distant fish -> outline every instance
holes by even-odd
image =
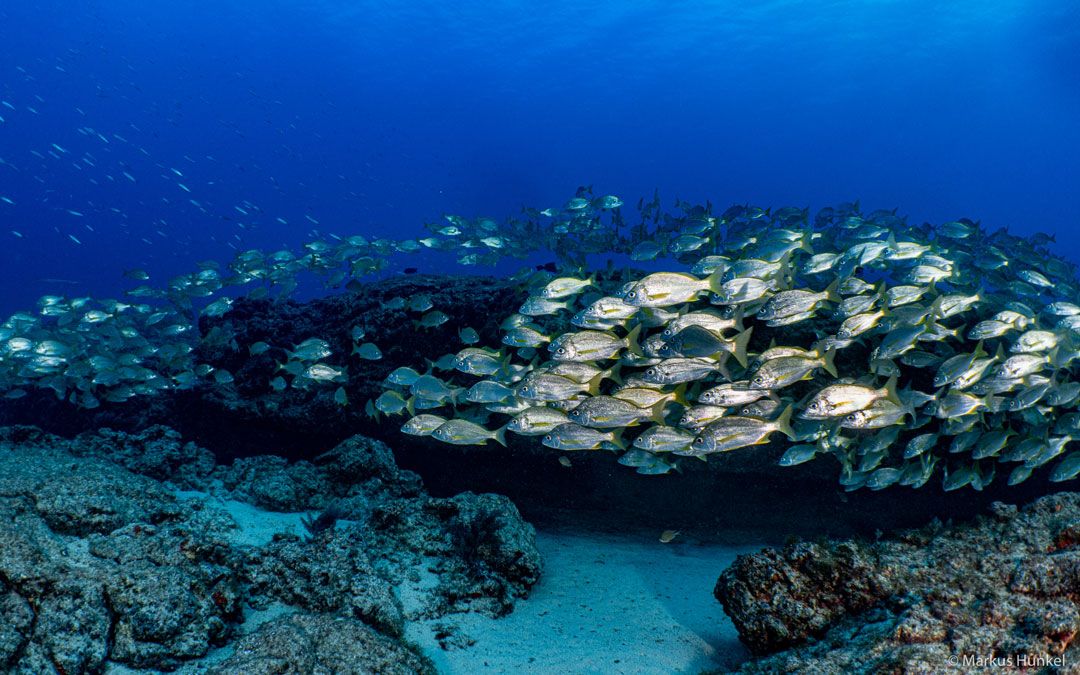
[[[73,280],[64,279],[58,278],[42,278],[37,280],[38,283],[54,284],[61,285],[80,285],[84,282]]]
[[[671,542],[679,536],[680,532],[676,530],[664,530],[660,535],[659,539],[660,543],[666,544]]]

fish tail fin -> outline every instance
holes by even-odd
[[[885,398],[891,402],[902,406],[903,405],[898,395],[897,388],[897,375],[893,374],[888,379],[884,388],[885,390]]]
[[[641,325],[640,323],[630,330],[625,339],[628,348],[631,353],[637,356],[645,356],[638,341],[641,330]]]
[[[621,385],[623,381],[621,374],[621,363],[617,363],[602,374],[606,377],[611,380],[617,385]]]
[[[649,409],[650,411],[649,419],[655,423],[662,426],[666,424],[665,415],[665,410],[667,403],[667,399],[661,399]]]
[[[942,312],[941,308],[944,296],[939,296],[935,298],[930,307],[927,316],[930,317],[931,322],[936,322],[937,319],[944,318]],[[933,292],[933,282],[931,282],[929,292]]]
[[[366,415],[371,418],[377,420],[379,416],[379,412],[370,398],[365,405],[364,410]]]
[[[626,450],[627,447],[622,435],[625,429],[621,428],[611,432],[611,442],[618,450]]]
[[[747,364],[747,347],[753,331],[753,326],[737,335],[733,342],[731,350],[732,355],[740,365],[745,368]]]
[[[672,401],[683,406],[687,406],[688,402],[686,397],[687,383],[681,383],[674,389]]]
[[[1047,357],[1047,362],[1056,369],[1061,369],[1067,366],[1071,359],[1072,354],[1067,354],[1063,357],[1059,346],[1054,346],[1050,351]]]
[[[406,402],[405,408],[409,415],[414,417],[415,413],[415,403],[416,397],[412,395]]]
[[[984,340],[979,340],[973,352],[975,358],[986,357],[987,353],[984,348]]]
[[[728,353],[723,351],[718,359],[714,359],[717,364],[717,369],[724,381],[731,381],[732,379],[730,371],[727,367]]]
[[[507,445],[506,439],[506,435],[507,425],[504,425],[493,432],[492,438],[498,443],[504,447]]]
[[[984,476],[981,465],[976,461],[973,466],[973,471],[974,475],[970,483],[971,487],[976,491],[981,492],[983,488],[993,479],[993,469],[988,477]]]
[[[792,405],[788,405],[783,411],[777,419],[775,423],[776,430],[784,434],[790,440],[794,441],[796,437],[793,429],[791,426],[791,420],[794,408]]]
[[[824,290],[825,300],[832,303],[839,303],[842,299],[838,292],[838,288],[840,283],[840,279],[834,279]]]
[[[828,349],[823,356],[823,362],[822,366],[831,376],[835,378],[839,377],[839,374],[835,364],[835,359],[836,349]]]
[[[587,390],[586,390],[589,396],[597,396],[600,392],[600,387],[604,378],[604,373],[601,372],[588,381]]]
[[[707,290],[708,290],[714,293],[721,294],[723,289],[723,278],[725,270],[718,269],[710,274],[707,279]]]
[[[744,316],[745,312],[741,305],[736,308],[734,319],[734,327],[737,332],[743,332],[745,328],[744,321]]]

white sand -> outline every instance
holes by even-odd
[[[411,624],[407,634],[435,661],[440,673],[697,673],[709,669],[732,667],[747,656],[721,606],[711,595],[718,576],[737,554],[757,550],[755,546],[736,547],[698,544],[678,540],[666,545],[640,534],[630,535],[539,533],[538,544],[544,559],[544,574],[528,599],[519,602],[512,614],[497,620],[471,614],[450,615],[439,620]],[[476,641],[472,647],[442,650],[435,638],[432,627],[439,623],[457,624],[458,632]]]

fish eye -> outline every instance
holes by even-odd
[[[561,347],[560,346],[557,350],[557,353],[560,354],[565,354],[566,352],[565,348]]]
[[[704,438],[699,436],[694,439],[693,444],[698,445],[702,445],[704,442]]]
[[[548,435],[545,435],[543,440],[546,442],[552,442],[554,437],[550,434],[546,434]]]
[[[628,298],[632,298],[636,297],[636,291],[630,290],[632,291],[627,292],[626,297]]]

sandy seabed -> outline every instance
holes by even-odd
[[[520,601],[510,615],[495,620],[476,614],[451,615],[439,620],[411,623],[406,636],[420,645],[442,673],[456,674],[477,673],[699,673],[704,670],[731,668],[749,656],[712,592],[718,576],[739,554],[758,550],[758,546],[732,546],[696,543],[682,538],[665,545],[640,533],[624,535],[539,531],[537,541],[545,562],[544,574],[527,599]],[[457,641],[475,641],[471,646],[440,648],[434,625],[453,624]]]

